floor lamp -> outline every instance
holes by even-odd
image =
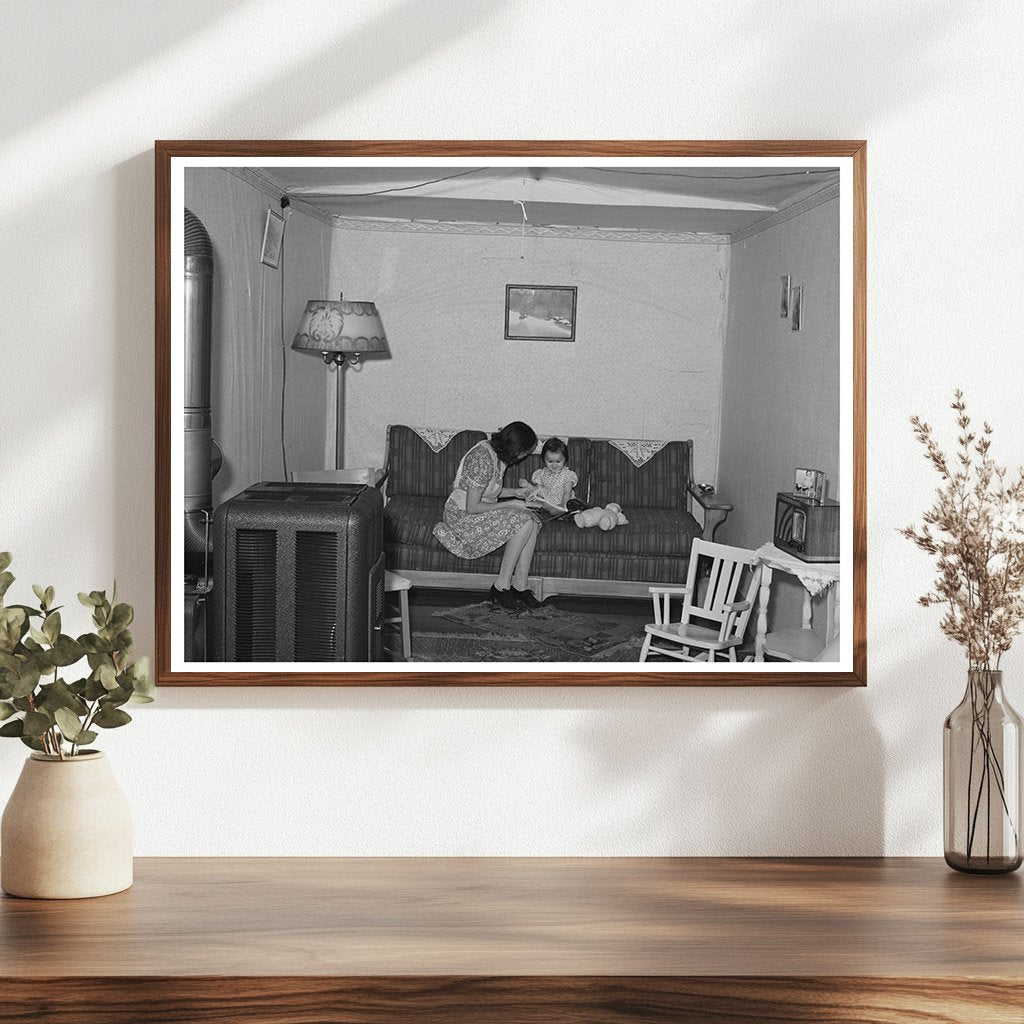
[[[338,300],[311,300],[307,303],[291,346],[294,351],[321,356],[327,366],[336,366],[340,375],[347,366],[357,367],[364,358],[390,359],[390,352],[380,316],[374,302],[346,301],[340,295]],[[344,401],[339,403],[336,436],[335,469],[344,469]],[[339,397],[344,395],[344,380],[339,376]]]

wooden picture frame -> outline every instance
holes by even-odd
[[[261,263],[275,269],[279,267],[285,224],[284,218],[268,208],[261,248]]]
[[[505,340],[572,342],[576,340],[576,318],[577,286],[507,284],[505,293],[504,336]]]
[[[794,333],[802,331],[803,317],[803,285],[792,287],[791,296],[791,329]]]
[[[788,319],[790,315],[790,305],[792,284],[791,283],[791,275],[786,274],[781,277],[780,308],[780,317],[783,319]]]
[[[158,141],[155,145],[155,317],[156,672],[158,685],[215,686],[372,685],[571,686],[857,686],[866,685],[866,312],[866,144],[862,141],[267,141]],[[249,168],[292,163],[316,166],[334,161],[386,163],[393,158],[465,166],[521,159],[524,166],[650,166],[655,167],[821,166],[837,169],[838,182],[829,201],[838,202],[839,330],[837,373],[841,432],[839,485],[843,499],[841,600],[842,624],[837,645],[839,661],[810,666],[763,662],[755,665],[555,665],[509,663],[493,669],[463,669],[457,664],[367,664],[319,666],[279,664],[192,664],[181,657],[183,552],[180,504],[184,406],[181,341],[184,301],[179,276],[183,266],[183,183],[187,167],[231,165],[241,175]],[[781,272],[792,269],[797,280],[808,276],[799,261],[787,257],[788,266],[771,268],[762,296],[776,294]],[[623,338],[621,365],[608,367],[618,372],[629,358],[631,339]],[[794,214],[790,211],[765,218],[768,226]],[[770,510],[763,525],[766,542],[771,536]],[[788,487],[792,477],[778,480],[777,491]],[[766,313],[764,300],[753,296],[759,309]],[[267,342],[268,361],[275,349]]]

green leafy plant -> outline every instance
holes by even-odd
[[[53,587],[32,586],[39,605],[5,604],[5,596],[15,578],[8,570],[11,554],[0,551],[0,722],[0,736],[16,737],[32,749],[64,759],[75,756],[83,745],[93,743],[100,729],[119,728],[132,720],[124,705],[152,702],[154,693],[147,657],[131,661],[133,607],[116,601],[116,582],[109,599],[103,590],[77,594],[80,602],[91,609],[95,631],[74,638],[62,632],[62,622]],[[69,683],[63,676],[84,660],[88,664],[88,675]]]

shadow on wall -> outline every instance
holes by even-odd
[[[101,90],[110,81],[125,77],[153,58],[183,46],[234,9],[246,6],[239,0],[207,0],[202,4],[152,6],[145,11],[145,31],[138,30],[139,12],[136,0],[94,0],[87,4],[63,4],[59,12],[60,30],[55,32],[53,22],[36,4],[3,4],[1,36],[19,43],[4,49],[5,76],[10,82],[40,80],[31,104],[6,103],[0,106],[0,138],[5,137],[80,101],[84,95]],[[54,74],[56,68],[64,68],[70,73]],[[45,52],[46,62],[38,57]]]
[[[263,137],[287,137],[322,112],[340,111],[362,93],[379,90],[387,79],[401,74],[435,51],[452,46],[458,39],[475,31],[480,24],[496,15],[507,3],[496,4],[488,0],[408,0],[381,10],[359,27],[337,38],[325,32],[323,50],[286,71],[266,80],[246,94],[244,99],[217,111],[208,119],[211,127],[243,125],[252,119],[253,111],[260,112],[260,132]]]
[[[110,383],[109,435],[118,454],[112,465],[115,515],[110,523],[113,578],[128,584],[121,592],[136,610],[135,649],[140,654],[154,651],[154,515],[150,505],[154,476],[154,442],[153,409],[154,353],[151,338],[153,279],[152,261],[142,258],[139,249],[153,253],[153,217],[141,211],[139,197],[153,193],[153,155],[147,152],[122,163],[110,172],[115,206],[113,217],[116,229],[112,259],[114,358]],[[180,523],[180,518],[172,516],[172,522]]]
[[[680,692],[650,708],[642,691],[601,715],[589,717],[575,738],[594,769],[594,786],[606,790],[593,796],[607,805],[602,832],[587,837],[586,845],[609,856],[640,848],[681,856],[839,856],[878,855],[884,850],[885,781],[881,739],[868,712],[864,690],[729,688]]]
[[[428,730],[431,711],[553,712],[550,728],[551,768],[532,762],[525,774],[548,775],[547,794],[509,794],[504,825],[494,825],[497,847],[516,850],[519,828],[529,831],[555,805],[565,836],[542,854],[705,856],[872,856],[884,853],[886,784],[882,740],[870,716],[865,690],[806,688],[556,688],[224,688],[165,688],[146,714],[152,716],[180,707],[226,714],[235,709],[253,711],[253,722],[268,722],[267,711],[318,711],[325,719],[339,714],[334,736],[347,732],[346,716],[372,714],[373,720],[360,727],[360,737],[406,732],[419,711]],[[425,773],[436,782],[444,779],[444,759],[463,757],[459,741]],[[505,749],[494,754],[516,765],[524,746],[512,731]],[[444,853],[429,832],[410,843],[415,853]],[[515,824],[515,814],[529,813],[529,824]],[[567,773],[553,767],[562,762],[577,766]],[[414,823],[405,821],[406,833],[415,833]],[[391,772],[411,767],[395,763]],[[422,784],[421,773],[409,785]]]
[[[95,0],[90,4],[62,5],[59,30],[35,5],[1,6],[0,35],[22,42],[5,53],[5,71],[12,81],[35,82],[32,104],[8,104],[0,109],[0,138],[8,137],[61,112],[120,79],[143,77],[147,64],[179,58],[181,66],[191,66],[199,96],[209,86],[207,113],[184,137],[195,137],[200,124],[209,137],[226,138],[238,135],[240,125],[256,126],[242,137],[288,137],[313,117],[341,109],[356,96],[382,83],[469,33],[509,4],[475,0],[406,0],[380,10],[351,32],[337,26],[334,19],[321,24],[319,37],[312,33],[313,23],[302,24],[300,9],[289,15],[289,27],[321,42],[321,49],[283,72],[259,81],[237,102],[220,108],[213,86],[224,74],[218,61],[203,62],[204,44],[219,29],[225,35],[231,31],[230,18],[242,16],[247,6],[239,0],[213,0],[201,5],[169,4],[146,12],[145,31],[140,31],[136,5],[127,0]],[[51,67],[74,68],[73,74],[53,77]],[[174,126],[166,123],[160,137],[175,137]],[[47,64],[35,59],[40,51],[50,55]],[[254,63],[248,70],[257,77],[260,67]],[[210,67],[210,81],[206,82],[203,67]],[[80,60],[82,52],[90,54],[87,63]]]
[[[892,53],[900,53],[899,74],[872,76],[870,87],[872,122],[880,122],[889,108],[905,108],[912,98],[933,92],[945,85],[945,61],[935,60],[935,52],[964,20],[982,21],[987,15],[981,5],[974,11],[950,0],[940,0],[925,9],[918,5],[890,5],[873,7],[869,16],[864,8],[855,6],[808,8],[796,21],[764,17],[759,4],[745,5],[739,18],[722,22],[723,47],[733,48],[737,39],[743,39],[751,52],[779,54],[781,58],[773,63],[773,88],[791,100],[784,105],[764,108],[763,138],[777,131],[780,138],[805,124],[820,120],[822,83],[865,80],[861,69],[892,67]],[[864,125],[865,91],[838,88],[829,93],[830,119],[835,126]],[[737,80],[734,95],[763,95],[763,78],[755,63],[748,64],[752,76],[746,84],[739,80],[744,62],[736,62]],[[844,127],[839,127],[830,137],[843,138],[863,137],[862,127],[844,135]],[[785,55],[798,55],[799,59],[787,59]]]
[[[887,826],[887,848],[907,856],[940,856],[943,842],[943,724],[946,716],[959,704],[967,683],[967,662],[962,647],[940,633],[941,608],[922,608],[915,603],[916,590],[912,583],[901,591],[904,601],[896,613],[887,618],[877,615],[872,619],[868,675],[875,688],[873,700],[890,766],[886,789],[887,804],[894,809]],[[882,563],[877,551],[872,557]],[[901,537],[896,543],[907,544]]]

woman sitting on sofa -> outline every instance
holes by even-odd
[[[540,607],[541,603],[526,586],[540,523],[528,508],[524,499],[530,491],[530,487],[508,488],[501,486],[506,467],[517,463],[534,450],[537,443],[536,433],[524,422],[514,421],[472,447],[460,462],[451,493],[444,506],[443,521],[435,526],[433,532],[441,544],[458,557],[472,559],[481,557],[505,545],[499,572],[490,590],[491,600],[503,608],[515,611]],[[510,498],[497,504],[499,498]]]

